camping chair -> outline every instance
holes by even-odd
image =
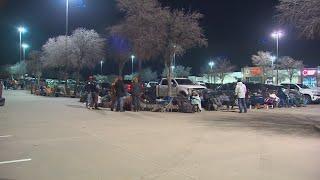
[[[158,100],[157,99],[157,104],[161,106],[161,107],[160,111],[163,112],[172,112],[172,111],[174,108],[173,102],[172,104],[174,98],[169,96],[167,96],[162,99]]]

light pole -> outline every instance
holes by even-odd
[[[210,66],[211,70],[211,80],[210,80],[212,84],[212,82],[213,68],[213,66],[216,64],[212,61],[211,61],[207,64]],[[214,81],[214,83],[215,83],[215,82]]]
[[[131,55],[131,71],[132,71],[131,75],[133,76],[133,65],[135,56],[133,55]]]
[[[174,48],[173,61],[173,65],[175,68],[176,64],[176,50],[177,46],[175,45],[174,44]]]
[[[68,31],[69,17],[69,0],[66,0],[66,28],[65,26],[66,30],[66,38],[68,35]]]
[[[276,31],[274,31],[271,35],[272,38],[276,40],[276,54],[277,52],[276,59],[278,62],[279,58],[279,43],[280,39],[284,36],[284,33],[280,30]],[[277,67],[277,71],[276,84],[280,83],[278,81],[278,69]],[[273,66],[272,68],[274,68]]]
[[[101,71],[100,70],[102,76],[103,73],[102,70],[103,72],[103,60],[100,61],[100,65]]]
[[[21,62],[22,58],[22,34],[26,32],[26,28],[25,28],[21,26],[19,27],[18,28],[20,42],[20,46],[19,51],[20,57],[19,61]]]
[[[29,45],[24,43],[21,45],[23,49],[23,61],[27,60],[25,59],[26,53],[26,49],[30,48],[29,47]]]

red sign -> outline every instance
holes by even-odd
[[[304,69],[302,73],[304,77],[305,76],[316,76],[317,74],[317,69]]]

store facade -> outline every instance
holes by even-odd
[[[306,85],[310,87],[320,87],[320,66],[317,68],[303,68],[301,71],[301,81],[302,81],[304,85]]]

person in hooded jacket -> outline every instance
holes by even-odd
[[[244,84],[239,80],[236,86],[235,91],[235,95],[237,96],[238,100],[238,104],[240,112],[238,113],[247,113],[247,109],[246,100],[245,101],[247,89],[245,84]]]

